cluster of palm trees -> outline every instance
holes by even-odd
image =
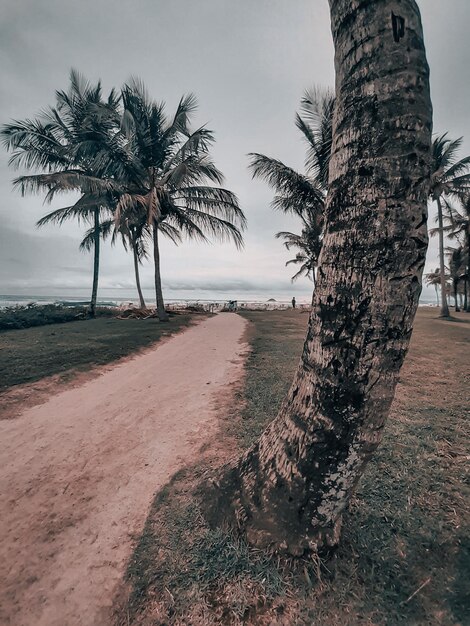
[[[430,198],[437,203],[437,228],[431,229],[431,236],[437,235],[439,239],[439,268],[425,276],[428,284],[433,284],[440,287],[441,301],[441,317],[449,317],[447,294],[452,290],[455,303],[455,310],[459,311],[458,295],[461,290],[464,299],[463,306],[464,311],[470,311],[468,294],[470,273],[470,155],[459,160],[458,152],[462,144],[462,138],[453,141],[445,134],[434,138],[432,146],[432,168]],[[455,247],[445,247],[445,236],[458,245]],[[445,261],[446,251],[448,260],[447,267]]]
[[[45,192],[48,203],[62,192],[76,192],[80,196],[72,204],[47,214],[38,222],[39,226],[50,223],[60,224],[72,218],[90,225],[81,244],[81,249],[94,250],[94,270],[90,314],[94,316],[97,298],[101,238],[111,236],[113,244],[119,237],[127,249],[132,251],[138,292],[141,306],[145,306],[139,278],[139,265],[152,249],[155,271],[155,288],[158,319],[167,320],[162,291],[159,239],[161,234],[178,244],[184,237],[205,241],[211,238],[232,240],[236,246],[241,246],[246,220],[234,193],[222,187],[223,176],[211,158],[210,149],[214,141],[213,132],[205,127],[191,128],[191,119],[198,106],[194,95],[183,96],[171,118],[166,114],[164,104],[151,100],[142,82],[134,78],[119,91],[113,90],[104,98],[100,82],[93,86],[76,71],[71,71],[69,91],[56,91],[56,105],[46,110],[36,119],[12,122],[3,126],[1,133],[5,147],[12,152],[10,164],[15,167],[23,167],[36,172],[17,178],[13,183],[24,193]]]
[[[325,225],[325,205],[328,188],[328,173],[332,139],[332,125],[334,105],[334,96],[331,92],[315,89],[306,92],[301,102],[301,113],[297,113],[295,122],[307,144],[304,174],[297,172],[280,161],[257,153],[251,154],[251,169],[254,176],[265,180],[274,190],[276,194],[271,205],[275,209],[298,216],[302,223],[302,233],[280,232],[275,237],[282,238],[287,249],[297,248],[298,253],[285,264],[301,264],[292,281],[305,274],[315,282],[315,273],[321,248]],[[470,311],[469,292],[470,208],[470,156],[458,160],[458,152],[462,144],[462,139],[452,140],[445,134],[434,138],[432,145],[432,163],[429,200],[436,202],[438,227],[430,230],[430,235],[438,235],[440,267],[426,275],[426,283],[441,289],[441,317],[449,317],[447,294],[452,291],[455,301],[455,309],[459,312],[458,295],[463,296],[463,310]],[[457,247],[445,247],[445,236],[457,243]],[[448,259],[447,267],[445,261],[446,252]]]
[[[60,192],[77,192],[79,199],[68,206],[52,211],[39,220],[38,226],[74,219],[89,225],[81,244],[81,249],[94,251],[94,270],[90,314],[94,316],[97,299],[101,240],[110,237],[113,244],[119,239],[132,254],[140,307],[145,307],[139,274],[139,264],[153,252],[157,315],[162,322],[167,319],[162,291],[159,238],[161,234],[177,244],[185,237],[206,241],[210,238],[231,240],[240,248],[246,220],[234,193],[222,187],[223,177],[211,158],[210,151],[214,141],[213,132],[205,127],[193,129],[190,123],[198,105],[193,95],[183,96],[171,118],[165,112],[164,104],[152,100],[139,80],[133,79],[118,92],[113,89],[105,99],[100,82],[93,86],[75,71],[71,71],[69,91],[56,91],[56,103],[35,119],[11,122],[1,129],[4,145],[11,152],[10,165],[36,171],[18,178],[13,183],[24,193],[45,192],[48,203]],[[311,89],[304,96],[294,122],[306,143],[305,173],[299,173],[280,161],[258,153],[249,154],[252,175],[265,180],[274,190],[273,208],[297,216],[302,222],[301,234],[283,231],[276,234],[287,248],[297,250],[295,257],[286,263],[301,265],[291,280],[306,274],[314,283],[325,226],[325,206],[328,189],[328,174],[332,140],[334,96],[330,91]],[[452,291],[458,311],[458,294],[462,293],[464,310],[469,311],[470,241],[470,156],[458,160],[462,139],[452,140],[445,134],[434,138],[432,146],[432,171],[430,183],[430,200],[437,203],[437,227],[429,232],[439,237],[439,268],[425,276],[428,284],[441,288],[441,317],[449,316],[447,294]],[[457,246],[445,247],[445,236]]]

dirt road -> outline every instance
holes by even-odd
[[[0,538],[0,623],[17,626],[102,626],[116,586],[122,577],[135,537],[141,530],[154,494],[186,460],[193,460],[199,448],[216,430],[215,399],[230,381],[238,380],[242,370],[244,346],[241,342],[246,322],[236,314],[221,314],[204,321],[145,353],[113,367],[82,386],[62,391],[40,406],[26,409],[18,419],[0,421]]]

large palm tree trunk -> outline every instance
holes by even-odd
[[[137,247],[135,241],[133,237],[132,241],[133,257],[134,261],[134,265],[136,284],[137,289],[140,303],[140,308],[142,309],[146,308],[146,306],[141,287],[140,279],[139,264],[139,260],[137,252]]]
[[[325,550],[338,542],[342,514],[365,467],[379,443],[394,394],[398,374],[407,351],[420,292],[427,241],[427,182],[429,178],[432,112],[420,16],[415,0],[377,0],[373,1],[329,0],[335,49],[336,83],[336,105],[327,208],[327,224],[306,341],[295,379],[278,415],[257,442],[215,482],[206,517],[215,524],[234,519],[254,545],[270,545],[297,554],[310,550]]]
[[[447,299],[446,288],[445,262],[444,255],[444,235],[443,216],[441,200],[439,196],[437,199],[438,213],[439,256],[440,268],[441,301],[441,306],[440,317],[449,317],[449,311]]]
[[[99,275],[100,247],[100,239],[101,235],[100,226],[100,219],[99,210],[97,207],[94,211],[94,254],[93,277],[92,293],[89,310],[89,315],[95,318],[98,287]]]
[[[158,224],[156,221],[153,226],[154,261],[155,273],[155,281],[156,303],[157,315],[160,321],[168,321],[168,315],[165,309],[162,290],[160,266],[159,240],[158,237]]]

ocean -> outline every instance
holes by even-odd
[[[237,300],[239,304],[256,304],[287,305],[291,303],[292,298],[294,294],[298,305],[309,304],[311,300],[311,296],[307,294],[303,295],[296,292],[288,293],[270,293],[266,294],[245,292],[203,292],[190,291],[175,294],[180,297],[173,297],[172,293],[164,294],[166,304],[180,304],[185,305],[195,303],[223,303],[232,300]],[[22,306],[33,303],[38,305],[45,304],[66,304],[86,305],[89,301],[89,292],[80,291],[80,293],[68,291],[60,294],[56,293],[38,295],[34,294],[0,294],[0,309],[5,307]],[[138,305],[138,296],[133,292],[125,290],[105,290],[104,294],[99,294],[98,305],[105,306],[119,306],[123,304]],[[436,306],[436,299],[425,294],[420,299],[420,305],[426,306]],[[155,296],[150,292],[143,291],[147,305],[155,306]]]

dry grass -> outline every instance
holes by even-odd
[[[360,624],[453,625],[469,623],[470,595],[469,487],[468,482],[469,439],[470,317],[462,313],[456,321],[446,322],[436,319],[434,310],[419,311],[411,349],[404,367],[384,441],[362,480],[344,522],[342,543],[333,562],[325,563],[297,560],[284,561],[249,548],[239,539],[223,531],[210,531],[205,525],[194,490],[204,472],[221,461],[237,436],[240,446],[247,446],[275,414],[295,370],[308,316],[298,312],[251,312],[244,314],[249,321],[252,351],[248,358],[244,387],[234,392],[239,400],[222,424],[227,436],[211,446],[199,465],[179,474],[156,498],[128,571],[129,597],[122,598],[117,620],[119,624],[161,625],[166,624],[308,624],[354,626]]]

